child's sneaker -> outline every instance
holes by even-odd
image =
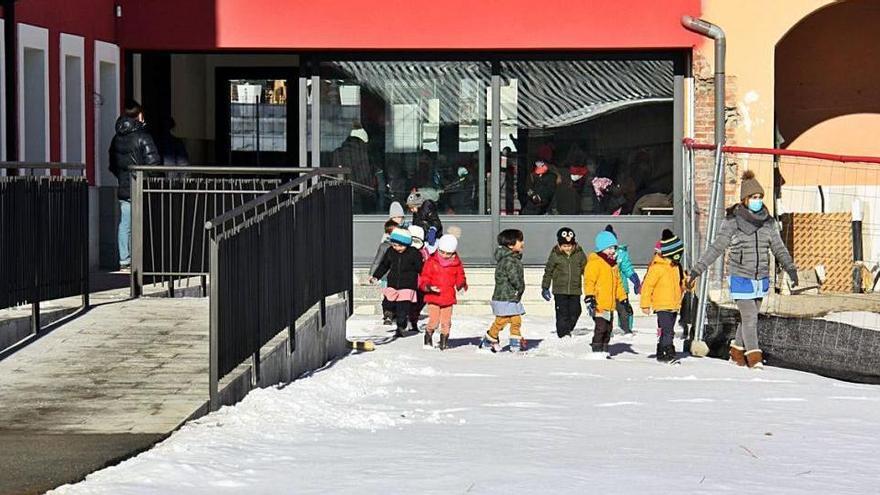
[[[487,349],[494,353],[498,353],[501,349],[500,345],[497,340],[492,339],[487,333],[483,337],[480,343],[480,349]]]
[[[509,351],[514,353],[519,352],[521,352],[522,348],[521,347],[521,338],[520,338],[513,337],[509,339]]]

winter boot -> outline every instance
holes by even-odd
[[[418,320],[414,320],[410,322],[410,328],[412,332],[417,333],[419,332]]]
[[[424,334],[424,347],[427,348],[433,348],[433,332],[429,330],[426,330]]]
[[[405,326],[400,326],[396,327],[395,335],[397,338],[404,337],[407,333],[406,326],[404,325]]]
[[[673,362],[677,361],[676,349],[675,348],[674,344],[670,344],[665,348],[666,362]]]
[[[674,346],[664,346],[658,343],[656,350],[656,361],[665,363],[674,360]],[[672,353],[669,352],[671,347]]]
[[[448,347],[448,343],[449,335],[447,334],[441,334],[439,344],[439,349],[442,350],[446,350]]]
[[[745,358],[747,362],[749,368],[759,370],[763,369],[763,357],[761,349],[756,349],[745,352]]]
[[[390,311],[384,311],[383,314],[383,325],[393,325],[394,323],[394,313]]]
[[[730,362],[735,364],[738,366],[746,366],[747,363],[745,355],[745,349],[736,345],[733,340],[731,341],[729,350],[730,358]]]

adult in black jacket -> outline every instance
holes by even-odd
[[[137,165],[157,165],[161,164],[161,158],[153,139],[146,130],[141,106],[136,102],[132,100],[126,103],[124,114],[118,118],[115,127],[116,134],[112,140],[109,150],[109,170],[118,180],[117,196],[120,208],[118,239],[120,267],[124,270],[129,268],[131,263],[130,248],[131,226],[131,176],[130,167]]]
[[[370,163],[368,139],[366,131],[357,125],[351,132],[349,137],[333,152],[332,159],[333,166],[351,168],[351,180],[354,184],[353,195],[354,202],[353,209],[354,213],[375,213],[375,203],[377,183],[377,178]]]

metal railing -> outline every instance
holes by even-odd
[[[209,243],[204,228],[206,222],[226,212],[234,210],[269,191],[276,190],[286,178],[307,173],[322,174],[339,174],[340,168],[267,167],[132,166],[132,257],[131,290],[133,298],[140,296],[145,282],[168,284],[169,295],[174,296],[174,284],[176,280],[191,277],[200,277],[202,294],[206,295],[206,277],[209,271]],[[261,203],[258,209],[251,209],[230,219],[235,225],[277,204],[283,199],[280,194],[272,198],[274,202]],[[171,175],[183,174],[183,176],[165,177]],[[285,190],[288,195],[296,191]]]
[[[327,169],[313,169],[309,173],[206,222],[204,226],[210,237],[210,358],[209,394],[211,411],[219,407],[219,380],[249,358],[252,362],[252,380],[255,385],[260,380],[260,348],[286,328],[289,332],[289,353],[295,350],[295,320],[318,303],[322,326],[326,320],[326,297],[343,291],[352,305],[352,217],[351,184],[340,181],[322,181],[301,192],[302,187],[325,173]],[[330,169],[335,175],[348,173],[347,169]],[[328,254],[331,244],[333,255]]]
[[[88,193],[88,185],[83,175],[56,176],[24,173],[42,170],[84,170],[83,164],[60,163],[0,162],[0,169],[18,169],[21,175],[0,177],[0,308],[31,304],[31,318],[30,333],[0,351],[0,358],[8,355],[39,337],[46,329],[41,325],[40,302],[78,295],[82,295],[82,306],[75,315],[89,308]]]

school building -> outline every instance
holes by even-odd
[[[681,27],[684,14],[722,26],[727,36],[727,128],[729,144],[879,156],[880,60],[871,52],[879,43],[880,5],[870,0],[619,0],[397,1],[187,0],[165,1],[121,0],[3,0],[0,45],[0,158],[9,161],[84,162],[90,187],[92,266],[113,266],[116,260],[116,180],[108,170],[108,148],[123,102],[130,97],[143,103],[148,127],[162,149],[172,136],[182,139],[192,165],[307,166],[351,166],[355,192],[355,261],[370,261],[391,201],[403,202],[414,188],[436,201],[446,226],[462,229],[460,249],[469,263],[489,263],[498,230],[520,227],[526,234],[526,263],[542,263],[560,225],[573,227],[584,243],[611,222],[637,262],[645,264],[663,227],[682,231],[688,190],[704,208],[708,203],[712,164],[697,160],[694,173],[686,172],[684,138],[713,143],[713,43]],[[772,166],[755,169],[769,195],[775,186]],[[862,184],[866,178],[838,178],[840,188]],[[543,176],[533,173],[539,160],[548,166]]]

